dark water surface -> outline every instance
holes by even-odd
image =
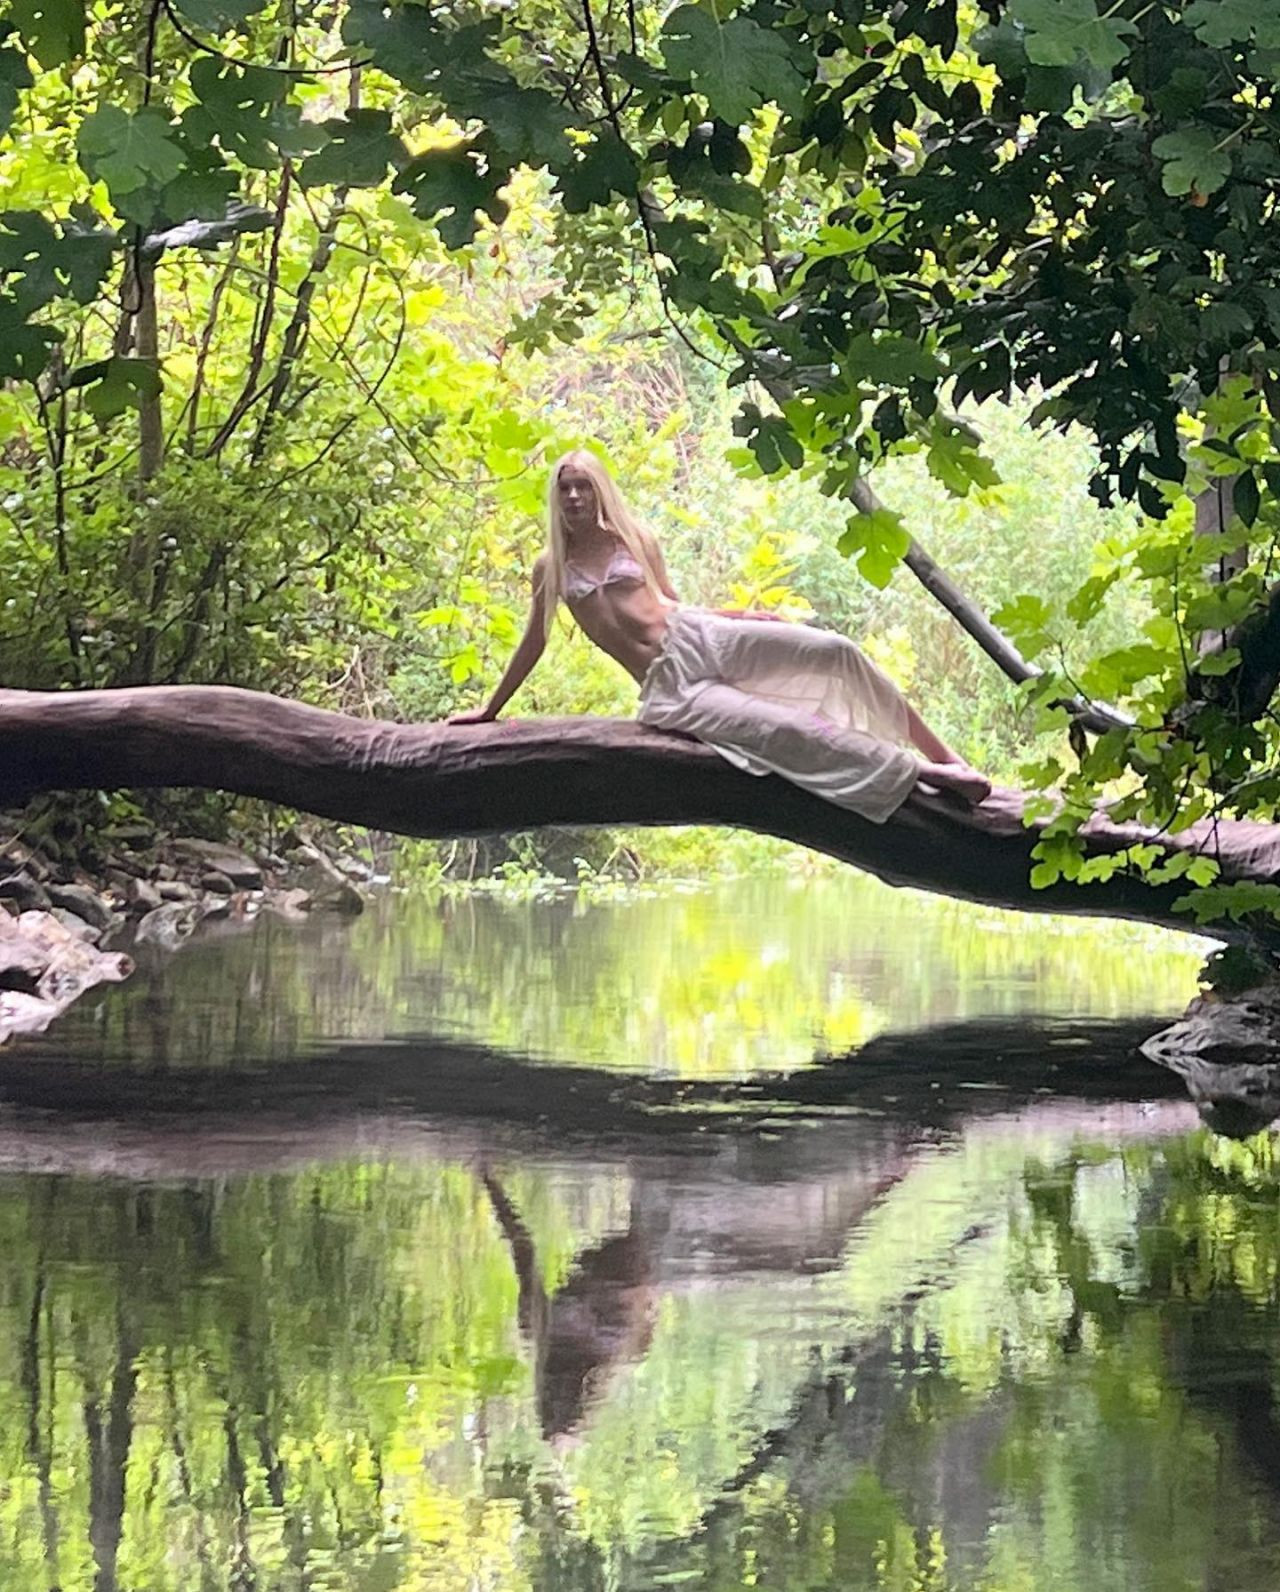
[[[5,1592],[320,1592],[618,1592],[663,1587],[999,1592],[1274,1588],[1280,1584],[1280,1174],[1268,1139],[1233,1144],[1203,1130],[1175,1080],[1135,1058],[1134,1043],[1186,1003],[1203,946],[1125,927],[1040,924],[892,893],[848,879],[748,885],[605,904],[391,901],[354,926],[267,924],[197,944],[73,1010],[51,1034],[0,1052],[0,1587]]]

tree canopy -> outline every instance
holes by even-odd
[[[795,3],[429,5],[178,0],[86,9],[81,0],[9,0],[0,20],[0,199],[0,375],[38,416],[39,464],[53,473],[47,537],[55,590],[75,583],[66,499],[116,468],[158,481],[166,451],[185,452],[187,489],[213,493],[233,453],[255,479],[313,494],[312,515],[331,513],[330,486],[281,440],[355,360],[351,333],[330,326],[321,360],[317,291],[352,215],[371,259],[410,261],[426,250],[451,252],[481,275],[503,248],[503,224],[516,195],[538,193],[540,234],[506,325],[490,329],[487,370],[514,352],[572,346],[607,305],[621,336],[672,338],[740,393],[738,468],[813,476],[844,511],[839,546],[878,585],[901,560],[934,579],[917,526],[874,493],[875,470],[894,455],[917,454],[951,495],[983,494],[999,479],[981,439],[982,404],[1026,394],[1036,424],[1085,427],[1096,444],[1095,497],[1137,505],[1133,531],[1106,541],[1063,602],[1049,601],[1029,567],[1024,592],[994,616],[1044,727],[1090,723],[1026,776],[1066,797],[1037,846],[1036,882],[1103,877],[1117,868],[1188,871],[1207,918],[1272,911],[1274,885],[1215,882],[1213,853],[1171,864],[1158,849],[1088,858],[1075,831],[1104,791],[1116,817],[1168,831],[1231,813],[1272,818],[1280,792],[1270,697],[1280,671],[1280,605],[1271,601],[1280,465],[1280,291],[1273,214],[1280,175],[1280,24],[1267,0],[1018,0]],[[103,537],[96,556],[122,568],[144,620],[109,679],[89,666],[74,614],[67,614],[62,683],[132,684],[183,676],[219,584],[240,555],[234,533],[171,548],[163,516],[141,514],[125,538]],[[541,434],[483,412],[484,368],[453,363],[449,399],[408,441],[428,460],[442,419],[487,427],[488,468],[506,492],[530,493],[517,462]],[[1137,634],[1069,669],[1067,641],[1121,590],[1137,587],[1149,611]],[[239,328],[233,381],[209,350],[244,239],[258,234],[260,287]],[[432,313],[418,304],[369,340],[381,360],[352,377],[371,404],[397,359],[420,360]],[[164,590],[184,556],[189,601],[179,622],[158,617]],[[204,330],[165,342],[180,293],[197,296]],[[343,536],[332,533],[304,554],[343,581]],[[265,615],[276,591],[269,552],[244,578]],[[351,323],[395,305],[395,274],[370,287]],[[350,418],[332,412],[320,447],[337,461]],[[304,244],[285,225],[301,204],[313,225]],[[162,407],[161,381],[184,392],[181,409]]]

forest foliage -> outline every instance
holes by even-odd
[[[851,628],[919,691],[946,733],[999,773],[1016,767],[1036,729],[1050,737],[1022,778],[1067,798],[1039,849],[1038,877],[1086,876],[1072,832],[1098,795],[1157,828],[1276,809],[1275,720],[1238,709],[1249,627],[1269,615],[1279,478],[1280,300],[1274,232],[1280,32],[1267,0],[981,0],[621,4],[299,4],[292,0],[155,0],[139,5],[7,0],[0,35],[0,527],[9,578],[0,621],[0,673],[9,684],[52,686],[228,679],[374,711],[428,716],[446,709],[513,641],[548,459],[569,442],[594,439],[665,534],[688,596],[744,595]],[[917,537],[946,561],[1044,675],[1016,694],[906,581],[898,563]],[[588,712],[620,703],[613,674],[571,650],[529,703]],[[1208,856],[1182,859],[1207,914],[1270,910],[1271,886],[1216,887]],[[1116,703],[1135,721],[1091,740],[1069,729],[1064,697]],[[1158,866],[1139,849],[1088,868]]]

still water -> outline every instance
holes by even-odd
[[[579,1592],[669,1587],[991,1592],[1280,1586],[1280,1173],[1267,1138],[1239,1144],[1209,1135],[1171,1077],[1135,1059],[1132,1046],[1191,995],[1204,945],[1122,926],[1044,924],[889,891],[851,876],[827,882],[764,882],[609,903],[389,900],[355,925],[270,923],[204,940],[73,1010],[51,1034],[0,1052],[0,1588],[17,1592]]]

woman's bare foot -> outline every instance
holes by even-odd
[[[967,764],[961,761],[936,763],[927,761],[922,763],[919,775],[921,781],[939,789],[955,793],[972,805],[980,805],[991,793],[992,785],[991,781]]]

